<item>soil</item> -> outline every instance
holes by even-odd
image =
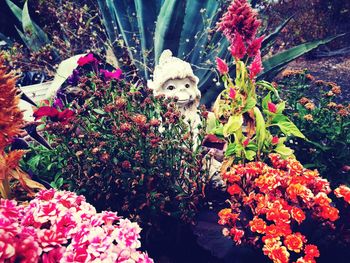
[[[308,69],[308,72],[314,76],[317,79],[334,82],[342,88],[342,101],[350,101],[350,54],[346,56],[337,56],[321,58],[314,58],[302,57],[288,64],[287,69]]]

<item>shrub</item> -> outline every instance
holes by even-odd
[[[347,178],[350,174],[350,164],[348,158],[350,155],[350,109],[349,103],[341,103],[341,88],[334,83],[317,80],[305,71],[285,71],[283,75],[284,77],[279,83],[283,91],[283,95],[288,102],[289,106],[286,111],[292,120],[301,130],[308,140],[294,139],[295,152],[299,159],[306,167],[317,168],[323,176],[329,179],[333,183],[348,182]]]
[[[333,206],[332,200],[328,196],[331,192],[329,182],[318,175],[317,171],[305,169],[299,162],[292,158],[283,159],[277,154],[270,154],[271,166],[261,162],[252,162],[245,164],[232,165],[223,175],[228,184],[227,191],[230,195],[230,207],[219,211],[219,224],[226,226],[222,234],[231,237],[236,244],[244,244],[262,248],[263,252],[274,262],[296,262],[314,262],[320,254],[316,245],[307,243],[308,237],[301,232],[303,223],[312,219],[328,230],[335,227],[334,223],[339,217],[339,210]],[[348,200],[349,194],[348,188],[335,190],[337,194],[343,196]]]
[[[127,219],[120,218],[117,213],[104,211],[98,214],[93,206],[85,202],[85,198],[70,192],[50,190],[41,190],[28,205],[18,205],[16,201],[0,199],[0,248],[2,252],[0,256],[1,262],[123,262],[135,262],[150,263],[154,261],[146,254],[138,251],[141,245],[139,240],[141,228]]]
[[[87,200],[100,209],[111,209],[145,224],[159,222],[159,215],[174,216],[188,222],[192,220],[203,199],[205,184],[207,180],[206,171],[202,169],[202,152],[201,141],[204,133],[201,128],[196,135],[184,121],[174,101],[160,97],[153,97],[152,91],[135,86],[121,79],[119,70],[112,72],[102,69],[97,69],[101,66],[94,55],[90,54],[77,61],[81,65],[68,80],[65,89],[72,89],[72,85],[76,85],[76,97],[70,104],[66,100],[69,95],[58,92],[63,101],[56,100],[53,106],[45,106],[38,109],[34,115],[38,118],[46,117],[45,130],[49,135],[51,144],[55,149],[47,160],[51,166],[62,167],[57,177],[50,176],[54,186],[75,191],[86,196]],[[42,147],[35,152],[40,156]],[[44,150],[46,157],[51,154]]]

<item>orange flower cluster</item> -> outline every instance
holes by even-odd
[[[16,80],[11,73],[8,73],[4,63],[3,57],[0,54],[0,128],[1,126],[0,135],[0,151],[3,151],[5,147],[9,144],[11,139],[20,132],[20,129],[23,123],[23,115],[18,106],[19,98],[17,95],[17,90],[15,87]]]
[[[17,89],[15,88],[16,78],[10,73],[8,73],[4,64],[4,60],[0,53],[0,197],[6,198],[10,197],[10,179],[14,178],[19,181],[22,186],[27,192],[32,193],[31,188],[45,189],[42,185],[31,180],[28,175],[25,174],[19,169],[18,164],[20,160],[25,153],[23,150],[15,150],[5,154],[5,147],[9,145],[14,137],[18,135],[23,124],[23,114],[18,105],[20,97],[17,94]]]
[[[319,256],[318,248],[314,245],[307,244],[307,238],[295,229],[309,216],[320,221],[328,221],[329,225],[339,218],[339,210],[332,206],[332,200],[327,196],[331,191],[329,182],[319,176],[318,172],[306,169],[296,160],[292,158],[283,159],[277,154],[270,154],[269,157],[273,167],[261,162],[252,162],[245,164],[234,165],[222,175],[228,186],[227,190],[231,197],[230,203],[231,207],[219,211],[219,224],[224,225],[223,235],[231,236],[236,244],[244,243],[258,246],[258,242],[262,242],[263,251],[273,262],[280,263],[289,262],[294,256],[298,263],[306,262],[311,263]],[[343,186],[335,191],[336,195],[342,197],[350,203],[350,188]]]
[[[342,185],[340,186],[334,190],[335,195],[339,198],[344,198],[344,200],[350,204],[350,188],[344,185]]]

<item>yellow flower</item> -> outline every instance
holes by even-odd
[[[308,114],[304,116],[304,119],[308,121],[313,121],[313,116],[310,114]]]

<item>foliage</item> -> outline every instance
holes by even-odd
[[[233,165],[223,174],[223,178],[227,180],[228,186],[227,190],[230,195],[230,207],[219,211],[219,224],[226,226],[223,231],[224,235],[231,237],[236,244],[246,244],[261,248],[265,254],[274,262],[315,262],[315,258],[320,256],[317,246],[308,243],[308,237],[302,232],[308,230],[302,226],[312,220],[313,224],[318,223],[325,230],[329,230],[335,227],[334,223],[339,217],[339,210],[333,206],[332,201],[328,195],[331,191],[328,181],[320,177],[316,171],[306,169],[297,161],[290,157],[284,160],[277,154],[269,154],[272,166],[259,162],[253,162],[245,164]],[[347,201],[349,197],[349,188],[343,187],[335,191],[338,196],[346,196]]]
[[[218,77],[215,72],[215,57],[227,58],[229,54],[227,47],[231,44],[217,31],[217,23],[230,1],[204,0],[179,1],[173,0],[157,1],[150,7],[147,2],[142,0],[132,2],[126,1],[98,0],[99,8],[103,16],[103,20],[110,42],[113,46],[115,55],[121,58],[120,65],[125,72],[138,71],[143,78],[148,79],[153,67],[158,60],[161,52],[165,49],[170,49],[175,56],[190,62],[194,68],[194,73],[202,80],[199,84],[202,94],[202,103],[210,105],[223,88],[217,81]],[[274,64],[277,68],[267,67],[263,73],[271,76],[276,74],[285,64],[324,43],[331,41],[330,37],[323,42],[316,41],[306,47],[305,45],[295,48],[292,57],[291,52],[284,53],[277,58],[272,57],[266,59],[266,65]],[[266,37],[269,41],[264,42],[265,48],[287,24],[282,23],[283,26],[278,26],[279,30],[275,31],[274,35]],[[232,5],[243,6],[248,5],[246,0],[232,1]]]
[[[289,107],[286,110],[287,114],[296,125],[297,125],[309,140],[303,140],[295,139],[294,142],[296,154],[298,158],[306,167],[318,169],[322,175],[333,182],[348,182],[349,171],[350,139],[350,109],[349,103],[339,103],[341,94],[341,88],[334,83],[317,80],[314,77],[303,70],[295,71],[287,70],[282,73],[283,77],[279,83],[283,95],[288,102]]]
[[[145,224],[158,222],[159,216],[173,216],[190,222],[200,206],[207,177],[206,171],[202,170],[202,151],[201,142],[203,134],[202,129],[192,129],[183,119],[174,102],[163,97],[153,97],[152,91],[138,87],[122,80],[119,71],[110,72],[101,68],[102,64],[90,53],[77,61],[80,66],[68,80],[64,89],[71,90],[75,87],[74,102],[68,103],[69,94],[59,91],[59,97],[64,101],[56,100],[53,105],[39,108],[33,115],[38,119],[46,116],[45,129],[50,135],[51,146],[56,150],[50,152],[46,149],[40,152],[40,146],[35,150],[39,155],[44,154],[59,173],[54,182],[55,186],[72,190],[85,195],[89,201],[99,209],[109,209],[116,210]],[[33,171],[40,175],[40,171]],[[55,179],[53,174],[51,180]]]
[[[26,205],[18,205],[16,201],[0,199],[0,234],[1,262],[103,262],[126,262],[153,263],[146,253],[138,251],[141,245],[139,240],[141,228],[137,224],[117,216],[117,213],[104,211],[96,214],[96,209],[84,200],[84,196],[78,196],[74,193],[51,189],[41,191]]]
[[[305,138],[296,126],[283,113],[285,106],[285,102],[280,100],[277,91],[273,85],[265,81],[260,81],[256,82],[256,77],[262,70],[261,54],[260,51],[262,41],[261,37],[256,37],[256,33],[260,24],[250,6],[244,5],[246,17],[238,16],[235,12],[240,9],[233,4],[218,26],[231,42],[230,51],[235,60],[236,77],[233,81],[229,74],[229,67],[224,60],[217,58],[218,69],[224,82],[225,90],[221,92],[216,101],[213,109],[216,119],[216,126],[211,132],[217,135],[224,137],[228,143],[225,155],[230,158],[226,161],[229,163],[233,161],[238,162],[250,161],[255,159],[260,160],[265,158],[267,154],[274,151],[286,157],[292,155],[293,151],[289,148],[285,146],[286,137],[291,135],[302,138]],[[263,98],[256,95],[256,90],[257,86],[268,90],[268,94]],[[278,101],[277,105],[272,100],[273,97]]]
[[[88,5],[86,1],[62,1],[51,0],[43,1],[39,0],[27,1],[24,6],[23,10],[11,1],[6,1],[15,15],[18,19],[20,26],[26,28],[22,34],[23,42],[25,46],[19,43],[12,44],[6,52],[8,62],[14,69],[19,69],[23,72],[30,71],[44,72],[47,77],[52,77],[55,73],[57,64],[61,61],[77,54],[92,51],[102,53],[104,44],[105,38],[98,14],[93,5]],[[28,25],[31,32],[27,30]],[[25,14],[26,18],[22,18]]]
[[[15,86],[16,79],[12,74],[7,72],[7,68],[3,65],[4,61],[2,56],[0,53],[0,196],[4,198],[11,198],[11,181],[16,180],[20,183],[21,187],[28,192],[29,196],[34,194],[33,189],[43,189],[44,187],[40,184],[34,181],[18,167],[18,162],[26,152],[22,150],[18,150],[8,151],[7,149],[14,137],[18,136],[24,123],[22,113],[18,106],[19,100]]]

